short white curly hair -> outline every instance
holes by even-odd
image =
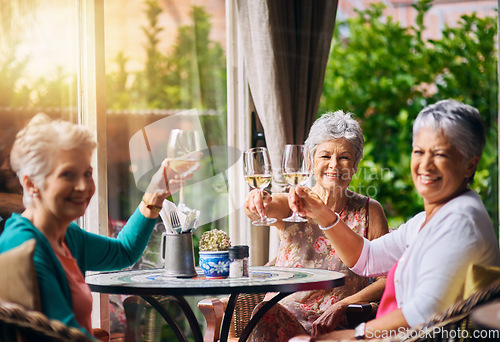
[[[338,111],[326,113],[316,120],[311,127],[307,138],[304,144],[308,149],[310,153],[311,163],[313,163],[313,156],[318,145],[326,141],[344,138],[351,144],[355,151],[355,166],[356,168],[363,155],[364,139],[361,127],[357,121],[352,117],[351,113],[345,113],[341,110]]]
[[[94,135],[84,126],[61,120],[52,120],[46,115],[41,113],[33,117],[30,121],[17,135],[11,151],[10,157],[12,169],[17,175],[22,184],[23,176],[27,175],[37,187],[43,187],[47,175],[53,170],[55,161],[56,152],[61,150],[66,151],[76,149],[92,153],[96,147],[96,141]],[[30,207],[32,203],[32,198],[24,188],[23,202],[26,208]]]

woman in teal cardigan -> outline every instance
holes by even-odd
[[[7,220],[4,231],[0,236],[0,252],[6,251],[34,238],[36,242],[34,260],[43,314],[52,319],[57,319],[70,326],[76,327],[91,335],[91,324],[92,298],[84,277],[86,271],[104,271],[122,269],[135,263],[143,253],[153,229],[164,199],[178,189],[179,177],[169,166],[168,160],[164,161],[151,182],[140,204],[118,236],[111,238],[87,232],[72,222],[84,214],[95,191],[92,173],[91,158],[96,145],[93,135],[85,127],[60,120],[51,121],[46,115],[36,115],[17,136],[11,154],[11,163],[23,187],[23,200],[26,210],[21,214],[14,214]]]

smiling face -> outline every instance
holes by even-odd
[[[479,161],[479,157],[474,157],[467,161],[455,147],[451,145],[447,138],[442,134],[430,128],[422,128],[414,140],[411,161],[411,167],[412,179],[419,194],[423,197],[425,205],[438,205],[443,204],[455,197],[467,188],[467,179],[474,173]]]
[[[355,164],[355,150],[349,141],[344,138],[325,141],[318,145],[314,154],[313,164],[315,177],[318,185],[331,191],[336,189],[342,191],[346,189],[356,171]]]
[[[84,214],[95,191],[95,186],[92,175],[91,158],[92,152],[76,149],[67,151],[59,151],[54,158],[54,169],[47,176],[43,186],[39,191],[38,196],[39,200],[35,207],[36,210],[43,215],[47,215],[61,222],[70,222]]]

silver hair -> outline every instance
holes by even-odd
[[[455,100],[442,100],[423,109],[418,115],[413,125],[413,142],[422,128],[430,128],[440,132],[447,137],[452,145],[456,147],[467,160],[474,156],[481,156],[486,142],[485,131],[484,125],[479,111],[473,107]]]
[[[330,112],[323,115],[314,122],[310,129],[309,134],[304,144],[308,149],[310,154],[311,162],[313,162],[313,156],[318,145],[326,141],[344,138],[351,144],[355,151],[355,161],[354,165],[356,168],[363,155],[364,139],[360,125],[354,118],[353,120],[351,113],[345,113],[340,110],[334,112]]]
[[[21,182],[25,175],[29,176],[35,186],[40,188],[44,186],[45,179],[54,167],[56,152],[72,150],[76,149],[90,152],[93,152],[96,146],[96,142],[94,136],[86,127],[61,120],[51,120],[46,114],[37,114],[30,121],[17,135],[11,153],[11,162],[12,168]],[[23,200],[23,204],[27,207],[31,206],[33,200],[24,188]]]
[[[413,125],[413,143],[419,132],[424,128],[431,128],[435,131],[442,133],[449,141],[464,157],[464,162],[475,156],[481,157],[486,142],[485,129],[480,112],[474,107],[452,99],[437,102],[424,108],[418,115]],[[468,180],[472,182],[474,175]]]

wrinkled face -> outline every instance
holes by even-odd
[[[64,222],[73,220],[83,215],[95,191],[95,186],[92,175],[91,158],[92,153],[76,149],[67,151],[60,151],[54,156],[53,169],[47,176],[43,186],[39,191],[40,206],[36,205],[36,210],[41,210],[44,214]]]
[[[413,149],[411,159],[411,171],[413,181],[418,192],[423,197],[425,204],[441,204],[453,198],[467,187],[467,179],[474,173],[479,158],[475,157],[468,161],[465,161],[461,153],[453,146],[450,143],[444,135],[430,128],[423,128],[416,137],[413,144]]]
[[[344,138],[325,141],[318,145],[314,154],[313,162],[314,174],[318,185],[326,189],[332,190],[336,189],[345,190],[348,186],[352,178],[356,171],[355,164],[355,151],[351,144]]]

